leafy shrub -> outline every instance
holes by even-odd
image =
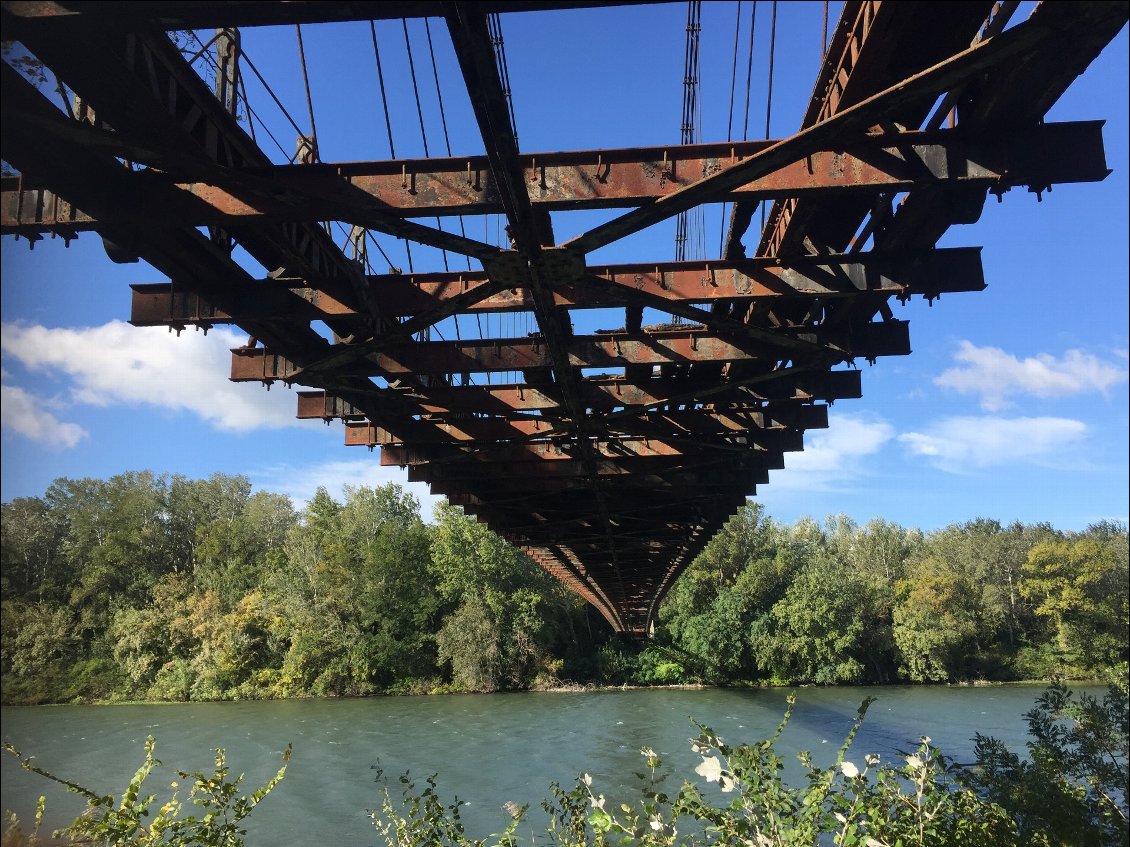
[[[664,791],[660,759],[650,747],[640,750],[646,765],[636,802],[613,806],[586,773],[571,790],[552,785],[552,799],[541,804],[549,817],[546,837],[536,842],[562,847],[739,845],[743,847],[795,847],[822,844],[891,847],[898,845],[983,847],[1126,844],[1126,780],[1127,697],[1125,684],[1113,687],[1102,703],[1085,696],[1073,703],[1067,690],[1053,684],[1026,718],[1036,740],[1030,746],[1033,763],[1024,763],[991,739],[978,738],[978,767],[957,767],[924,737],[915,751],[890,764],[873,754],[852,761],[846,757],[871,701],[866,699],[832,765],[818,768],[806,751],[797,754],[806,771],[802,785],[793,787],[782,780],[783,761],[774,748],[792,716],[795,697],[789,696],[786,714],[772,737],[756,744],[730,745],[704,725],[690,745],[701,758],[695,782],[685,781],[675,793]],[[445,806],[431,777],[422,793],[404,776],[399,799],[385,786],[380,810],[370,815],[388,847],[441,844],[463,847],[486,847],[488,841],[469,839],[460,820],[460,801]],[[514,847],[516,830],[527,810],[510,807],[512,821],[488,843],[496,847]]]
[[[754,744],[731,745],[702,724],[690,744],[702,762],[694,769],[697,779],[668,794],[661,760],[651,748],[640,750],[647,772],[640,772],[638,800],[615,807],[585,773],[570,791],[553,784],[552,798],[541,805],[548,816],[546,835],[535,842],[562,847],[733,845],[743,847],[794,847],[831,844],[849,847],[944,846],[987,847],[1078,845],[1100,847],[1127,843],[1128,690],[1124,667],[1101,701],[1083,694],[1077,700],[1059,683],[1048,688],[1026,716],[1034,741],[1028,745],[1031,761],[1024,761],[993,739],[976,736],[977,766],[957,767],[923,736],[916,750],[889,764],[876,755],[846,758],[872,700],[865,700],[832,765],[818,768],[807,751],[797,754],[806,771],[801,785],[788,785],[782,777],[784,762],[774,749],[792,716],[796,696],[790,695],[784,717],[771,738]],[[276,776],[247,796],[236,796],[242,777],[230,781],[223,750],[217,750],[213,774],[179,772],[181,779],[192,780],[188,798],[205,813],[200,817],[186,816],[176,789],[147,824],[157,798],[141,793],[144,782],[157,764],[152,737],[146,741],[145,759],[118,802],[36,768],[9,744],[5,746],[27,770],[41,774],[88,798],[87,812],[55,836],[98,845],[212,845],[240,847],[245,831],[238,825],[285,776],[290,747]],[[434,774],[422,789],[405,774],[396,793],[386,784],[370,820],[388,847],[486,847],[488,841],[467,837],[457,798],[448,805],[440,798]],[[501,833],[489,837],[492,847],[514,847],[528,808],[507,804],[510,817]],[[12,815],[2,845],[37,844],[44,808],[41,797],[32,833],[25,835]]]
[[[184,816],[185,802],[178,797],[179,787],[175,780],[171,785],[173,794],[153,812],[156,794],[141,795],[143,786],[152,771],[162,763],[154,757],[155,741],[151,735],[145,743],[145,759],[116,803],[113,795],[100,795],[76,783],[63,779],[35,766],[9,743],[4,748],[19,759],[21,767],[63,785],[69,791],[87,798],[87,809],[70,826],[53,834],[53,838],[103,847],[169,845],[173,847],[241,847],[246,831],[239,825],[284,777],[291,752],[289,744],[283,755],[283,765],[272,779],[248,795],[237,795],[243,775],[229,781],[224,749],[216,749],[213,774],[177,772],[181,780],[191,780],[187,798],[204,813],[200,816]],[[42,796],[37,806],[34,830],[25,836],[15,815],[9,815],[7,829],[3,837],[3,844],[38,844],[45,802]]]
[[[832,766],[817,768],[807,752],[798,755],[806,770],[804,785],[794,788],[782,780],[783,761],[774,746],[791,718],[795,697],[790,696],[785,716],[772,738],[756,744],[731,746],[705,725],[690,743],[703,760],[695,769],[699,782],[686,781],[673,795],[664,791],[660,759],[650,747],[640,750],[648,772],[637,774],[641,781],[638,802],[614,807],[585,774],[570,791],[553,785],[553,799],[542,804],[549,818],[546,843],[563,847],[618,844],[645,847],[718,844],[769,847],[826,843],[888,847],[898,844],[997,846],[1019,844],[1016,823],[1003,807],[957,780],[957,769],[924,737],[918,749],[901,764],[880,764],[879,756],[869,755],[860,766],[845,757],[872,700],[865,701]],[[467,837],[460,819],[458,800],[447,806],[439,799],[433,776],[422,793],[404,776],[399,799],[385,786],[380,810],[370,815],[388,847],[442,843],[459,847],[483,847],[487,842]],[[516,845],[515,832],[526,810],[513,807],[507,828],[489,843],[498,847]]]
[[[979,767],[971,772],[965,780],[984,797],[1009,809],[1018,823],[1019,831],[1029,843],[1041,845],[1099,845],[1128,843],[1127,807],[1128,761],[1128,706],[1126,674],[1115,684],[1111,684],[1102,700],[1083,694],[1073,701],[1071,691],[1055,682],[1037,699],[1037,705],[1025,715],[1033,741],[1028,743],[1029,760],[1023,760],[996,739],[976,734],[975,748]]]

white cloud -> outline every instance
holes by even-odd
[[[805,438],[806,442],[803,452],[786,454],[784,471],[771,471],[771,483],[774,490],[826,490],[834,488],[864,472],[864,459],[876,453],[895,436],[893,427],[885,421],[857,416],[845,416],[832,418],[828,430],[807,431]]]
[[[72,448],[89,435],[80,425],[61,421],[45,408],[43,403],[37,400],[19,387],[8,385],[1,385],[0,392],[0,426],[15,432],[37,442],[67,448]]]
[[[426,483],[407,481],[407,471],[395,466],[380,466],[379,453],[375,451],[359,459],[331,461],[307,466],[277,465],[249,472],[249,476],[256,488],[288,495],[297,508],[303,508],[321,485],[337,500],[343,500],[343,485],[374,487],[396,482],[421,502],[421,514],[426,521],[430,521],[435,503],[442,498],[430,494]]]
[[[987,411],[998,411],[1006,407],[1011,394],[1028,394],[1043,398],[1061,397],[1094,391],[1105,393],[1116,384],[1128,380],[1127,367],[1100,360],[1095,356],[1080,350],[1069,350],[1060,358],[1047,354],[1039,354],[1022,360],[996,347],[979,347],[968,341],[962,341],[953,358],[964,365],[946,370],[934,380],[935,384],[964,393],[979,394],[981,407]]]
[[[123,322],[115,321],[96,327],[69,329],[5,323],[2,332],[2,353],[34,371],[64,376],[71,381],[69,396],[74,403],[98,406],[146,404],[176,412],[190,412],[223,431],[245,431],[263,427],[278,428],[308,423],[295,420],[296,395],[278,386],[268,393],[261,386],[230,383],[230,348],[241,345],[245,337],[220,327],[207,334],[189,331],[178,337],[161,328],[135,328]]]
[[[939,469],[952,472],[1018,463],[1048,464],[1067,448],[1081,441],[1087,433],[1087,425],[1077,420],[1053,417],[1028,417],[1006,418],[991,416],[947,418],[930,427],[927,432],[910,432],[898,437],[914,455],[925,457]]]

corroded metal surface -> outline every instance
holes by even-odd
[[[891,316],[887,300],[984,289],[979,248],[935,249],[949,225],[976,220],[988,192],[1100,180],[1107,174],[1100,122],[1044,124],[1046,110],[1127,21],[1125,2],[1043,2],[1027,20],[1005,30],[998,4],[848,0],[797,135],[771,141],[531,153],[518,148],[487,24],[490,13],[616,4],[587,2],[231,3],[3,2],[4,37],[20,40],[83,100],[77,118],[62,111],[6,64],[3,69],[3,157],[20,171],[0,184],[0,230],[30,238],[98,232],[115,262],[144,258],[169,280],[134,286],[132,322],[142,326],[239,325],[251,338],[232,354],[232,379],[298,385],[298,417],[344,421],[346,444],[379,449],[381,464],[398,465],[501,533],[596,607],[616,630],[644,636],[672,582],[735,509],[803,446],[804,431],[828,427],[827,402],[862,394],[855,360],[910,353],[909,328]],[[486,152],[480,156],[326,164],[308,146],[305,164],[274,164],[160,30],[362,20],[392,16],[443,17]],[[735,202],[725,249],[715,260],[601,265],[589,260],[592,251],[702,204]],[[473,257],[481,270],[368,275],[318,224],[325,219]],[[428,330],[452,316],[532,315],[535,331],[432,341]],[[439,216],[505,214],[511,244],[503,248],[428,224]],[[548,212],[591,208],[628,211],[559,244]],[[777,203],[749,259],[742,242],[761,199]],[[597,309],[610,315],[610,330],[574,332],[573,319]],[[270,273],[257,279],[231,257],[236,244]],[[645,308],[685,321],[643,326]],[[930,116],[938,102],[956,114]]]

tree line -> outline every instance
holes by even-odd
[[[503,539],[443,500],[427,524],[415,498],[396,485],[346,487],[340,501],[323,489],[299,512],[285,495],[253,490],[246,477],[219,474],[200,480],[135,472],[104,479],[56,480],[42,496],[0,504],[0,576],[3,700],[8,704],[102,700],[202,700],[499,690],[577,684],[941,682],[1098,675],[1127,661],[1127,530],[1123,524],[1103,522],[1080,532],[982,519],[928,533],[877,519],[862,527],[843,516],[780,525],[750,502],[731,519],[680,578],[661,607],[655,635],[645,646],[619,640],[599,615]]]

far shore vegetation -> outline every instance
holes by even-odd
[[[343,501],[322,490],[299,512],[284,495],[253,490],[246,477],[217,474],[201,481],[137,471],[105,479],[59,479],[41,496],[2,503],[2,688],[4,704],[137,701],[190,701],[679,684],[750,685],[957,683],[1125,676],[1128,647],[1128,544],[1125,524],[1102,521],[1081,532],[981,518],[928,533],[877,518],[862,526],[843,515],[782,525],[752,502],[741,508],[677,581],[662,605],[653,638],[641,645],[618,638],[594,611],[509,544],[444,501],[426,524],[415,499],[397,486],[345,488]]]

